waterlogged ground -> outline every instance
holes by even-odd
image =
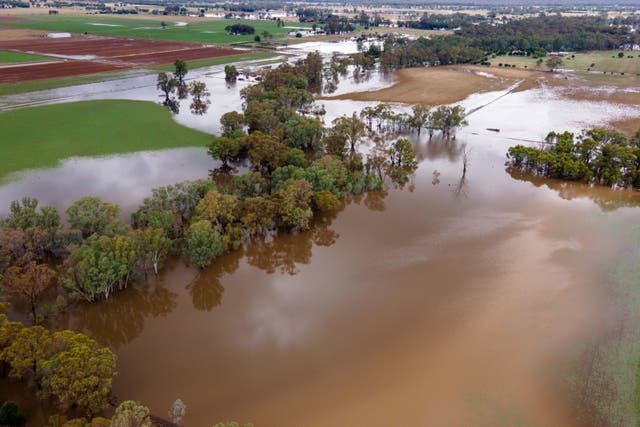
[[[455,141],[412,137],[420,163],[416,176],[404,187],[354,198],[333,216],[319,219],[310,231],[247,244],[246,248],[223,256],[210,268],[199,272],[173,259],[159,278],[151,278],[105,302],[82,306],[57,321],[57,326],[83,330],[118,352],[118,375],[113,386],[118,399],[141,399],[154,413],[162,416],[177,397],[188,405],[187,425],[201,426],[232,419],[261,426],[392,425],[511,426],[580,425],[588,421],[577,416],[583,411],[568,378],[583,369],[585,351],[621,324],[613,297],[612,265],[631,243],[625,236],[638,223],[638,193],[533,178],[504,170],[506,148],[520,140],[539,141],[550,130],[575,130],[606,121],[610,117],[637,115],[636,107],[566,100],[548,88],[519,92],[495,92],[472,96],[463,103],[472,112],[468,126]],[[72,159],[53,170],[30,172],[0,188],[0,207],[21,195],[35,196],[62,209],[78,196],[93,194],[121,204],[129,213],[153,187],[204,176],[216,165],[202,149],[193,148],[96,159]],[[178,116],[177,121],[215,133],[219,114],[241,106],[236,91],[215,74],[207,82],[215,100],[207,117]],[[327,119],[362,108],[367,102],[326,101]],[[151,96],[148,88],[129,88],[112,96],[136,93],[144,100]],[[466,150],[470,159],[468,172],[462,176],[462,153]],[[486,130],[500,127],[500,134]]]

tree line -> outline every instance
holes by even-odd
[[[533,55],[537,52],[556,51],[580,51],[618,49],[624,46],[632,46],[638,42],[638,35],[630,31],[628,27],[610,25],[606,18],[589,16],[572,17],[540,15],[541,16],[509,21],[500,25],[483,22],[476,25],[465,25],[450,35],[412,40],[390,36],[386,40],[380,62],[385,70],[406,67],[444,65],[467,63],[481,63],[491,54],[506,54],[518,49],[528,55]]]
[[[582,181],[608,186],[640,188],[640,130],[630,139],[620,132],[599,128],[583,131],[579,136],[566,131],[562,133],[551,132],[547,135],[544,147],[540,148],[517,145],[509,148],[507,155],[507,165],[511,168],[525,171],[547,177],[569,180]]]

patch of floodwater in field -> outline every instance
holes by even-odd
[[[205,178],[211,169],[219,165],[208,156],[205,148],[196,147],[167,150],[142,152],[130,154],[96,157],[73,158],[62,161],[60,166],[54,168],[20,172],[11,176],[6,184],[0,186],[0,217],[8,214],[10,201],[19,199],[25,196],[37,198],[41,203],[54,206],[62,212],[75,200],[84,196],[93,195],[122,206],[124,214],[128,214],[137,208],[143,198],[148,196],[152,188],[185,180]]]
[[[555,88],[540,88],[517,92],[508,93],[508,91],[494,92],[473,95],[460,103],[473,113],[468,117],[469,126],[461,130],[460,134],[473,138],[473,134],[484,136],[492,134],[492,139],[504,140],[497,148],[502,152],[506,151],[506,145],[512,145],[520,141],[525,143],[541,142],[550,131],[568,131],[578,133],[583,129],[598,126],[605,126],[608,122],[640,116],[640,106],[616,104],[607,102],[579,101],[567,99],[560,96]],[[497,128],[501,131],[497,134],[488,131],[487,128]]]
[[[114,27],[122,27],[122,25],[117,24],[99,23],[86,23],[89,25],[97,26]]]

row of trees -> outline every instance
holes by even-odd
[[[552,132],[548,134],[544,147],[538,148],[519,145],[509,148],[507,156],[509,167],[522,170],[549,177],[570,180],[576,180],[590,182],[608,186],[629,187],[640,188],[640,130],[634,137],[629,140],[622,134],[618,132],[599,128],[595,128],[584,132],[577,137],[569,132],[560,133]]]
[[[462,63],[479,63],[485,61],[488,54],[504,54],[518,50],[530,56],[543,51],[580,51],[617,49],[623,46],[632,46],[638,43],[638,35],[630,31],[628,27],[611,26],[606,18],[590,16],[573,17],[541,15],[541,16],[509,21],[499,26],[484,22],[474,25],[464,25],[452,35],[433,37],[429,39],[421,38],[412,41],[392,36],[387,37],[381,59],[381,65],[386,69],[431,65],[446,65]]]

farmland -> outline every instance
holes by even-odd
[[[93,15],[81,16],[67,16],[29,15],[29,19],[17,19],[12,22],[3,22],[3,25],[51,31],[94,34],[99,35],[175,41],[218,44],[249,41],[253,40],[254,35],[230,35],[225,32],[225,27],[235,23],[241,23],[249,25],[255,28],[255,34],[260,34],[265,31],[270,33],[277,38],[286,36],[287,32],[292,30],[282,27],[278,27],[276,21],[262,21],[211,19],[202,18],[202,21],[183,22],[176,18],[168,18],[164,21],[153,19],[141,19],[97,16]],[[162,26],[163,21],[167,26]]]
[[[0,51],[0,64],[19,63],[39,61],[53,60],[56,58],[53,58],[37,55],[28,54],[17,52],[4,51]]]
[[[570,54],[562,58],[563,63],[559,68],[573,70],[579,75],[595,76],[603,73],[611,75],[640,75],[640,52],[631,52],[625,51],[622,58],[618,56],[619,51],[599,51]],[[538,67],[536,64],[537,59],[530,57],[501,55],[491,59],[490,61],[493,66],[504,64],[514,65],[519,68],[538,69],[546,69],[545,65]]]
[[[109,154],[192,146],[204,146],[210,139],[209,135],[177,124],[165,108],[154,103],[130,101],[110,101],[104,100],[61,104],[33,107],[0,112],[0,126],[3,130],[3,141],[0,145],[0,158],[4,159],[0,167],[0,177],[4,177],[13,171],[55,166],[60,160],[74,156],[100,156]]]

